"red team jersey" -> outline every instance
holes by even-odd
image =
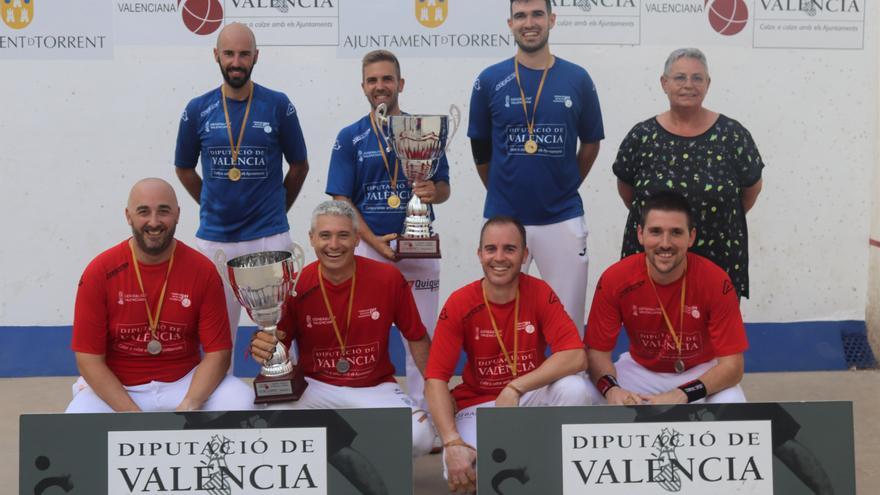
[[[629,351],[633,359],[646,368],[655,372],[674,372],[674,362],[679,358],[676,346],[663,318],[657,298],[649,283],[645,253],[630,255],[608,268],[599,280],[594,296],[584,340],[588,347],[605,352],[613,351],[622,324],[626,329],[630,342]],[[709,260],[693,253],[687,253],[687,283],[685,301],[683,331],[679,322],[682,278],[669,285],[654,284],[675,331],[682,336],[682,359],[688,369],[718,357],[742,353],[748,346],[736,292],[727,274]]]
[[[436,327],[425,378],[448,381],[453,375],[461,350],[466,351],[467,359],[463,374],[463,382],[451,392],[460,409],[494,400],[504,387],[514,378],[499,344],[484,302],[480,279],[454,292],[445,304]],[[519,320],[517,326],[518,338],[517,367],[519,376],[534,370],[544,362],[547,345],[555,352],[583,348],[577,329],[556,295],[545,282],[525,274],[519,274],[520,299]],[[514,345],[513,333],[515,301],[499,305],[491,303],[493,314],[508,354],[512,356]]]
[[[231,349],[231,337],[222,283],[214,265],[200,253],[178,241],[156,335],[162,346],[162,352],[155,356],[148,354],[146,347],[151,338],[144,299],[132,263],[132,254],[127,240],[102,253],[87,266],[80,281],[75,304],[72,344],[72,351],[106,356],[106,364],[125,386],[140,385],[151,381],[174,382],[189,373],[200,361],[200,346],[206,353]],[[151,309],[155,311],[168,266],[166,262],[155,265],[139,265]]]
[[[426,334],[408,283],[396,267],[356,255],[356,284],[351,316],[351,330],[346,329],[347,310],[352,279],[335,286],[324,278],[324,285],[343,340],[346,344],[346,358],[351,364],[350,370],[345,374],[337,372],[336,363],[343,356],[322,295],[318,280],[318,263],[314,262],[305,267],[297,286],[297,297],[289,299],[284,316],[278,327],[287,332],[285,344],[290,345],[292,339],[296,339],[302,368],[306,376],[332,385],[354,387],[370,387],[386,382],[395,382],[394,369],[388,354],[389,331],[392,324],[396,325],[406,340],[414,341],[423,338]]]

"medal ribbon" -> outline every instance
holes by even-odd
[[[527,107],[525,94],[521,82],[519,70],[519,64],[517,59],[515,59],[515,75],[521,97],[522,105],[524,110],[530,141],[533,137],[535,124],[536,112],[548,71],[550,67],[550,63],[548,63],[543,70],[542,77],[535,98],[531,119],[529,119],[529,113]]]
[[[660,298],[650,274],[650,268],[648,268],[647,278],[653,290],[659,305],[667,327],[675,343],[678,353],[678,359],[681,360],[682,348],[682,340],[680,335],[678,335],[672,325],[666,310]],[[683,318],[685,303],[687,266],[685,269],[682,279],[682,283],[680,301],[680,309],[679,330],[683,335]]]
[[[356,281],[356,269],[352,276],[351,286],[349,296],[347,312],[346,331],[345,339],[343,340],[337,321],[329,300],[323,279],[322,269],[319,262],[318,271],[319,284],[323,298],[324,303],[329,315],[337,339],[339,343],[341,352],[343,357],[345,356],[347,339],[350,329],[351,318]]]
[[[518,346],[518,335],[517,328],[519,321],[519,314],[520,292],[518,286],[515,298],[514,319],[513,331],[514,337],[513,358],[511,358],[502,339],[500,332],[490,306],[485,289],[481,284],[483,299],[495,334],[507,364],[513,376],[517,376]]]
[[[378,131],[373,112],[370,112],[370,121],[372,129],[376,137],[378,145],[384,164],[385,168],[388,173],[390,180],[392,192],[393,194],[397,194],[397,183],[399,167],[399,161],[396,156],[395,159],[394,173],[392,174],[390,168],[388,159],[385,152],[385,147],[382,142]]]
[[[246,109],[240,130],[237,145],[233,140],[231,124],[226,99],[225,85],[221,85],[221,91],[223,107],[229,142],[232,155],[232,168],[237,168],[237,160],[242,143],[245,130],[253,97],[254,89],[253,83],[251,83],[248,96]]]
[[[174,258],[174,253],[176,249],[176,243],[172,251],[171,256],[169,260],[166,275],[162,287],[156,309],[155,318],[154,317],[144,287],[141,274],[139,268],[139,264],[136,257],[134,248],[130,240],[129,245],[132,256],[132,260],[140,290],[143,294],[148,318],[148,323],[153,340],[158,340],[156,331],[163,306],[168,281],[172,269]]]

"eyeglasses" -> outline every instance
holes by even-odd
[[[690,76],[690,81],[692,85],[697,86],[701,86],[705,84],[708,78],[702,74],[694,74]],[[687,75],[683,74],[677,74],[669,78],[675,85],[682,86],[686,84],[689,79]]]

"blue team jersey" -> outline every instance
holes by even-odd
[[[235,183],[228,178],[232,157],[220,89],[215,89],[190,101],[181,117],[175,155],[175,166],[182,168],[195,168],[201,155],[203,181],[200,202],[200,225],[196,235],[202,239],[220,242],[234,242],[251,240],[288,231],[289,227],[286,215],[286,191],[283,184],[282,154],[289,163],[307,159],[306,147],[295,107],[285,94],[254,84],[254,94],[236,166],[241,170],[241,179]],[[248,102],[226,98],[233,138],[237,142]]]
[[[378,235],[401,232],[406,212],[406,205],[411,196],[411,188],[401,167],[398,173],[396,192],[401,199],[401,205],[397,208],[388,207],[387,200],[392,193],[391,178],[386,170],[379,147],[379,141],[372,129],[369,114],[340,131],[333,148],[328,174],[326,194],[347,196],[358,209],[372,232]],[[439,161],[437,173],[430,179],[436,182],[449,182],[449,167],[445,154]],[[392,151],[386,153],[390,172],[393,176],[396,154]]]
[[[585,69],[556,56],[554,65],[549,69],[536,112],[534,138],[540,147],[533,156],[525,152],[524,146],[528,138],[527,122],[515,75],[514,58],[509,59],[484,69],[475,82],[471,97],[468,136],[473,139],[492,141],[493,148],[484,213],[486,218],[501,214],[513,216],[526,225],[547,225],[583,215],[583,206],[577,190],[581,182],[577,158],[578,140],[585,143],[597,142],[605,138],[596,87]],[[526,68],[520,64],[520,76],[530,118],[543,71]]]

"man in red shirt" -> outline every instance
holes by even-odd
[[[313,212],[309,236],[318,260],[305,267],[296,288],[297,296],[287,303],[286,313],[279,324],[279,336],[288,347],[295,340],[299,361],[309,385],[299,401],[279,405],[296,409],[339,408],[408,407],[412,410],[413,456],[430,452],[434,434],[426,412],[398,387],[388,352],[389,330],[394,323],[408,342],[413,359],[423,374],[430,346],[430,339],[422,322],[408,284],[395,266],[355,255],[354,250],[359,241],[357,213],[348,202],[332,200],[321,203]],[[258,332],[252,341],[251,351],[255,359],[262,363],[271,356],[276,341],[266,332]]]
[[[596,387],[590,387],[594,400],[614,404],[713,402],[745,402],[745,397],[740,386],[744,368],[743,353],[748,346],[736,292],[727,274],[720,268],[701,256],[688,252],[696,237],[687,200],[677,193],[664,192],[653,195],[644,202],[637,234],[645,252],[627,257],[608,268],[599,280],[592,304],[585,338],[590,362],[590,377]],[[630,339],[630,350],[613,363],[611,356],[622,324]]]
[[[521,273],[522,262],[528,254],[524,227],[515,218],[495,217],[484,223],[477,252],[485,277],[454,292],[447,301],[439,317],[426,373],[426,395],[436,427],[444,445],[444,465],[450,490],[468,492],[475,490],[476,430],[476,408],[491,407],[588,405],[588,393],[582,372],[586,367],[587,359],[576,327],[553,290],[544,281]],[[448,385],[462,349],[468,354],[462,383],[450,393]],[[548,344],[554,353],[548,358],[544,356]]]
[[[180,211],[175,193],[168,183],[160,179],[144,179],[133,185],[124,214],[132,230],[132,237],[102,253],[89,264],[80,280],[76,298],[72,344],[81,377],[73,387],[74,397],[66,411],[73,413],[131,411],[169,411],[249,409],[253,407],[253,393],[250,387],[226,373],[230,360],[231,342],[222,284],[214,266],[206,257],[173,238]]]

